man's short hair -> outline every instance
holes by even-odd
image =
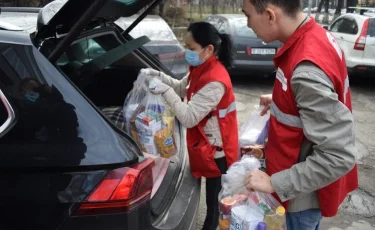
[[[264,13],[268,4],[272,4],[279,7],[283,9],[284,12],[288,15],[292,17],[294,17],[299,10],[301,10],[301,0],[249,0],[255,7],[256,11],[259,13]]]

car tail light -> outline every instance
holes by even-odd
[[[247,47],[247,53],[250,57],[252,53],[251,52],[252,47],[251,49],[251,47]]]
[[[176,52],[168,53],[158,54],[159,60],[169,60],[180,59],[184,59],[185,57],[185,51],[179,51],[181,52]]]
[[[354,50],[358,50],[363,51],[365,50],[366,39],[369,23],[369,19],[366,19],[363,25],[360,35],[357,39],[354,46]]]
[[[365,66],[359,66],[358,65],[357,70],[367,70],[367,67]]]
[[[133,209],[142,205],[150,199],[153,183],[152,169],[155,164],[153,160],[147,159],[131,167],[127,167],[116,169],[107,173],[107,174],[80,206],[72,215],[73,216],[101,215],[105,214],[122,213],[126,213],[132,211]]]

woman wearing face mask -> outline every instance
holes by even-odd
[[[204,223],[203,230],[216,230],[219,218],[218,195],[221,189],[221,176],[231,164],[238,160],[238,129],[234,94],[231,81],[226,68],[231,66],[232,58],[232,44],[229,35],[221,34],[211,24],[204,22],[191,24],[185,37],[186,49],[186,59],[190,66],[188,75],[181,80],[174,79],[161,72],[152,69],[148,69],[152,76],[158,77],[161,81],[150,91],[155,94],[161,94],[171,107],[180,123],[187,128],[187,143],[191,169],[193,176],[197,178],[206,177],[206,193],[207,215]],[[186,97],[187,104],[180,100]]]

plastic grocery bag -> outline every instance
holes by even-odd
[[[246,155],[250,155],[254,156],[259,159],[260,159],[262,168],[265,169],[266,167],[266,161],[265,150],[268,138],[268,130],[269,124],[270,112],[268,112],[263,116],[260,115],[261,111],[263,110],[264,106],[258,106],[256,110],[251,115],[248,119],[242,126],[240,129],[239,138],[239,144],[241,156]]]
[[[270,216],[275,215],[276,209],[281,205],[272,195],[254,191],[250,192],[245,187],[244,181],[247,173],[260,168],[261,166],[260,160],[252,156],[244,155],[240,161],[233,164],[228,170],[226,174],[222,175],[222,189],[219,195],[219,204],[221,215],[220,214],[219,224],[220,230],[233,230],[237,229],[250,230],[256,230],[258,223],[264,221],[266,216]]]
[[[125,100],[123,108],[123,116],[125,120],[125,125],[126,129],[125,131],[129,134],[131,134],[130,125],[130,121],[132,117],[136,114],[140,107],[141,103],[145,97],[147,92],[147,74],[148,74],[147,70],[141,69],[141,70],[138,75],[137,80],[133,83],[133,87],[132,89],[128,94]]]
[[[260,106],[256,109],[255,113],[254,111],[245,123],[244,123],[240,129],[239,140],[240,142],[240,146],[243,146],[257,144],[264,144],[268,136],[268,129],[270,114],[269,110],[264,116],[259,115],[264,108],[264,106]]]
[[[148,85],[153,79],[148,76],[148,70],[144,70],[140,72],[139,81],[135,82],[133,90],[134,90],[133,94],[125,104],[124,109],[125,114],[128,116],[128,129],[131,136],[135,139],[142,151],[150,154],[159,155],[166,158],[169,158],[177,153],[177,148],[174,135],[175,127],[175,117],[171,109],[162,96],[152,94],[148,89]]]

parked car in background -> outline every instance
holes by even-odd
[[[361,73],[375,73],[375,19],[374,17],[356,14],[346,14],[339,17],[328,26],[324,27],[333,34],[345,55],[348,71],[350,75]]]
[[[40,11],[40,8],[20,7],[2,7],[0,16],[0,20],[7,22],[13,25],[17,26],[27,32],[30,33],[34,32],[36,28],[38,12]]]
[[[139,17],[143,18],[159,2],[151,0],[128,1],[122,0],[69,0],[52,2],[40,11],[36,31],[32,34],[16,31],[0,30],[0,145],[1,159],[0,163],[2,188],[0,192],[0,230],[18,229],[59,230],[145,230],[187,230],[194,229],[199,204],[200,184],[191,174],[186,146],[185,131],[176,119],[174,137],[178,152],[170,159],[143,153],[132,138],[124,132],[123,103],[141,69],[149,67],[162,71],[167,71],[164,65],[143,47],[151,40],[144,36],[133,39],[126,31],[121,33],[113,21],[120,17],[129,17],[145,10]],[[91,55],[87,48],[94,44],[101,48],[100,55]]]
[[[371,17],[375,17],[375,9],[371,9],[365,12],[364,13],[363,15]]]
[[[281,47],[282,43],[278,41],[267,43],[263,42],[261,39],[257,37],[253,30],[247,27],[247,19],[244,15],[236,14],[224,14],[222,15],[212,15],[205,20],[213,25],[222,33],[230,34],[233,41],[233,47],[235,59],[233,68],[230,71],[231,74],[248,74],[250,71],[266,75],[272,74],[275,70],[273,58],[280,47]]]
[[[23,29],[17,26],[7,22],[3,21],[0,18],[0,30],[15,31],[23,31]]]
[[[176,77],[176,78],[180,79],[187,75],[188,71],[188,65],[185,59],[185,49],[180,43],[170,27],[166,22],[166,21],[159,16],[155,15],[150,15],[145,18],[133,28],[130,34],[133,38],[137,38],[144,35],[150,38],[151,42],[150,42],[144,46],[148,51],[159,59]],[[122,18],[118,19],[115,23],[121,28],[125,30],[134,22],[137,16],[131,16],[133,17]]]
[[[188,74],[188,65],[185,59],[185,49],[180,43],[170,27],[160,16],[154,15],[147,15],[142,21],[138,23],[136,27],[131,30],[130,34],[133,38],[137,38],[141,36],[147,36],[152,41],[145,45],[144,47],[164,64],[170,72],[174,74],[177,79],[180,79]],[[41,8],[27,8],[23,7],[17,8],[9,7],[7,8],[3,8],[3,12],[0,15],[0,20],[10,23],[21,28],[30,33],[36,31],[38,13]],[[121,31],[125,30],[136,20],[139,15],[135,15],[128,17],[120,17],[115,23]],[[91,55],[101,55],[101,48],[93,43],[88,48]]]

